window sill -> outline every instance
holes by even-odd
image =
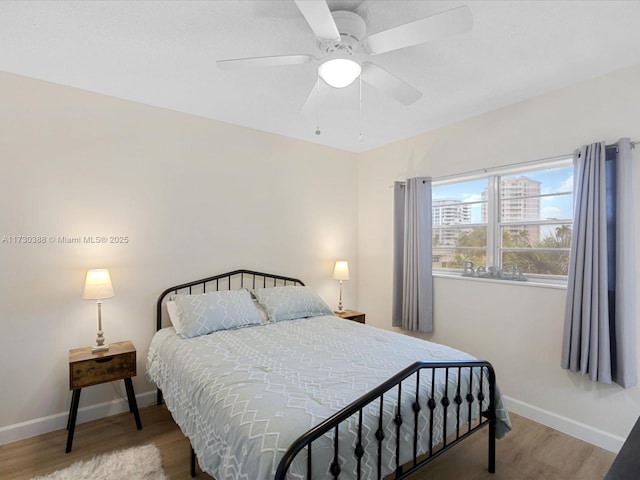
[[[464,276],[459,273],[433,272],[432,277],[454,279],[466,281],[488,283],[514,285],[528,287],[544,288],[566,290],[567,288],[566,283],[547,283],[534,280],[518,281],[502,279],[480,278],[476,277]]]

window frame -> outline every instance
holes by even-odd
[[[570,252],[570,248],[534,247],[504,247],[502,240],[502,228],[511,225],[567,225],[572,226],[573,218],[542,219],[530,220],[501,221],[501,207],[500,182],[502,177],[528,173],[564,167],[573,165],[572,156],[568,155],[540,161],[487,169],[471,174],[454,175],[432,180],[432,186],[436,187],[476,180],[487,179],[487,223],[480,222],[432,227],[434,234],[437,230],[450,229],[461,229],[479,227],[486,227],[486,263],[502,269],[502,256],[505,251],[549,251],[556,252],[563,251]],[[567,275],[558,275],[526,273],[524,282],[506,279],[493,279],[500,282],[509,281],[523,285],[532,284],[542,284],[567,286]],[[478,278],[461,276],[462,268],[448,268],[432,267],[435,275],[457,276],[464,278]],[[563,195],[574,195],[574,189],[570,192],[559,192],[528,196],[521,198],[536,198],[555,197]],[[483,247],[456,247],[460,250]],[[482,201],[472,201],[471,203],[482,203]],[[436,248],[434,244],[432,251]]]

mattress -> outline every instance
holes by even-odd
[[[232,479],[260,480],[273,478],[280,459],[296,438],[395,374],[416,361],[475,360],[470,355],[446,346],[330,316],[321,316],[220,331],[190,339],[181,339],[170,326],[155,333],[148,353],[146,377],[163,391],[165,402],[177,424],[190,440],[202,469],[219,480]],[[391,394],[384,399],[386,437],[383,443],[383,469],[386,475],[395,469],[395,427],[393,421],[398,405]],[[355,420],[340,433],[341,478],[355,478],[356,463],[353,454],[357,434]],[[374,442],[378,405],[365,409],[365,454],[363,458],[363,479],[376,477],[377,460],[367,445]],[[429,437],[441,438],[445,421],[448,433],[455,429],[455,416],[452,409],[446,420],[436,418],[431,432],[426,416],[418,433],[420,447],[427,450]],[[313,456],[316,478],[326,478],[333,452],[332,439],[327,437],[314,446]],[[498,437],[510,430],[509,419],[501,397],[497,395]],[[289,478],[304,478],[306,452],[301,452],[290,470]],[[468,371],[452,369],[447,380],[453,385],[459,375],[469,375]],[[435,378],[437,395],[442,396],[447,383],[444,378]],[[402,443],[413,442],[412,428],[401,430]],[[415,389],[415,382],[407,380],[403,384],[404,395]],[[428,389],[430,380],[423,379],[420,388]],[[470,415],[478,416],[477,405]],[[419,415],[429,415],[426,407]],[[489,395],[485,384],[486,406]],[[413,415],[408,404],[407,413]]]

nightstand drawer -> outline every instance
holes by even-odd
[[[128,352],[112,356],[107,356],[80,361],[70,364],[70,389],[72,390],[89,386],[136,376],[136,356],[135,352]]]

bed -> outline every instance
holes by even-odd
[[[328,306],[299,279],[247,270],[238,270],[167,288],[157,300],[157,331],[148,350],[146,378],[158,386],[158,405],[164,401],[177,424],[192,443],[192,477],[197,457],[200,467],[216,479],[339,479],[405,478],[470,435],[485,430],[488,436],[488,471],[495,472],[495,441],[510,430],[509,418],[497,386],[492,366],[463,352],[444,346],[335,317]]]

